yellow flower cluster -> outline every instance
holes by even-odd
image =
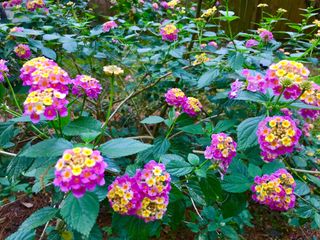
[[[153,200],[147,197],[145,197],[142,201],[141,205],[142,205],[140,209],[137,211],[137,215],[145,219],[146,222],[148,222],[154,219],[162,219],[163,216],[166,211],[166,207],[165,200],[163,197],[157,197],[157,198]]]
[[[207,56],[206,53],[201,53],[200,55],[196,55],[195,58],[195,60],[192,64],[193,66],[201,64],[206,62],[210,60]]]
[[[174,8],[179,2],[179,0],[172,0],[167,3],[167,4],[170,8]]]
[[[291,125],[290,121],[286,120],[285,120],[281,122],[281,118],[277,119],[270,120],[269,125],[271,129],[268,134],[265,138],[265,141],[271,143],[272,146],[277,147],[278,145],[278,141],[279,139],[283,146],[291,146],[292,142],[291,137],[295,136],[296,132],[295,131],[291,126]]]
[[[208,18],[214,15],[215,11],[216,13],[217,8],[215,6],[213,7],[208,9],[200,16],[203,18]]]

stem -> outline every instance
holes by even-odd
[[[81,117],[83,112],[86,100],[87,96],[85,94],[83,100],[80,113],[80,117]]]
[[[99,143],[108,125],[109,120],[111,115],[112,105],[113,107],[114,91],[114,73],[111,78],[110,85],[110,90],[109,105],[107,114],[105,122],[102,127],[101,130],[100,134],[97,139],[94,145],[99,144]]]
[[[61,118],[60,114],[58,112],[58,119],[59,129],[61,137],[63,137],[62,127]]]
[[[307,173],[312,174],[319,174],[320,176],[320,171],[315,171],[302,169],[290,168],[293,170],[297,172]]]
[[[170,135],[173,130],[175,125],[178,118],[179,117],[176,117],[170,127],[167,133],[165,138],[168,139]]]
[[[20,112],[21,113],[23,112],[18,101],[17,100],[16,96],[10,81],[6,75],[4,73],[4,76],[8,84],[12,94],[14,101]]]

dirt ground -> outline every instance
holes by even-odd
[[[286,219],[278,213],[269,211],[268,209],[254,204],[251,206],[250,211],[253,216],[252,223],[256,226],[253,228],[246,228],[245,232],[242,236],[242,239],[259,240],[301,240],[312,239],[312,236],[316,236],[320,239],[320,231],[311,230],[311,228],[307,226],[299,228],[293,228],[288,225]],[[44,194],[40,194],[30,197],[22,195],[18,196],[18,200],[0,207],[0,240],[3,240],[12,233],[16,231],[21,223],[29,216],[38,209],[46,206],[50,204],[50,197]],[[162,231],[160,239],[163,240],[191,240],[195,238],[194,234],[187,229],[181,229],[174,232],[166,226]],[[111,218],[105,206],[101,206],[100,213],[98,219],[98,223],[101,228],[111,225]],[[108,239],[106,234],[104,231],[104,239]]]

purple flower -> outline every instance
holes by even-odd
[[[273,39],[273,35],[272,32],[269,31],[265,29],[258,29],[258,32],[260,37],[264,42],[268,42],[272,40]]]
[[[259,144],[262,151],[261,155],[265,161],[270,162],[277,158],[278,156],[293,152],[294,148],[298,143],[301,135],[301,130],[297,128],[296,124],[290,117],[286,116],[275,116],[273,117],[268,117],[259,123],[257,131],[257,135]]]
[[[238,96],[238,92],[244,87],[244,83],[240,81],[239,80],[238,78],[237,80],[232,83],[231,86],[231,90],[228,95],[230,99],[236,98]]]
[[[178,33],[179,31],[174,24],[167,24],[167,25],[163,27],[160,29],[160,33],[162,36],[162,40],[172,42],[177,40],[178,38]]]
[[[278,170],[270,175],[256,176],[254,179],[254,183],[251,188],[252,192],[253,192],[252,199],[257,202],[261,204],[269,206],[270,209],[278,211],[286,211],[294,207],[296,198],[295,199],[294,191],[296,184],[294,179],[290,173],[288,173],[286,169],[283,168]]]
[[[166,101],[170,106],[181,107],[185,102],[187,98],[186,97],[184,93],[181,89],[177,88],[172,88],[167,91],[165,95]]]
[[[212,134],[211,139],[211,145],[206,147],[206,149],[204,153],[205,158],[208,159],[212,160],[213,162],[218,164],[223,173],[224,174],[227,170],[232,160],[236,155],[236,150],[237,144],[231,137],[224,133],[220,133],[218,134]]]
[[[183,112],[184,112],[190,116],[193,117],[197,116],[201,111],[202,109],[202,105],[199,100],[193,97],[188,97],[184,103],[183,102],[182,108]]]
[[[258,45],[258,41],[257,41],[254,39],[250,39],[246,42],[245,46],[248,48],[250,48]]]
[[[85,75],[77,75],[75,79],[72,80],[73,87],[72,88],[72,94],[79,96],[81,96],[84,94],[90,98],[93,99],[97,99],[99,95],[101,92],[102,88],[98,80],[89,76]]]
[[[6,64],[7,62],[6,60],[0,59],[0,82],[3,82],[4,81],[4,77],[7,73],[8,75],[9,70]]]
[[[71,191],[76,198],[80,198],[84,195],[86,191],[93,191],[97,185],[101,186],[105,184],[104,177],[104,172],[107,167],[107,165],[104,161],[99,151],[84,147],[76,147],[78,148],[69,149],[64,152],[62,158],[60,158],[56,164],[55,169],[55,178],[53,182],[55,186],[60,187],[61,191],[66,192]],[[97,167],[99,169],[97,172]]]
[[[26,59],[30,58],[31,54],[31,51],[28,45],[24,44],[21,44],[17,45],[14,49],[15,54],[20,58],[22,59]]]

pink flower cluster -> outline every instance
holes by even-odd
[[[31,86],[31,91],[40,89],[41,90],[48,88],[53,88],[57,90],[62,93],[68,93],[68,86],[66,86],[72,82],[67,72],[61,68],[52,60],[48,59],[44,57],[37,57],[39,58],[34,58],[26,62],[20,70],[20,77],[23,81],[23,85]]]
[[[118,27],[117,23],[114,21],[107,21],[109,22],[105,22],[102,26],[103,33],[104,32],[109,32],[110,30]]]
[[[306,90],[301,96],[300,100],[306,104],[313,106],[320,107],[320,86],[314,83],[312,86],[313,87],[309,90]],[[304,119],[317,120],[320,114],[320,110],[308,109],[303,109],[299,110],[299,112]]]
[[[81,96],[84,94],[83,93],[87,96],[92,99],[97,99],[99,95],[101,92],[102,88],[98,80],[89,76],[85,75],[77,75],[75,79],[72,80],[73,87],[72,88],[72,94],[79,96]]]
[[[8,8],[13,7],[19,5],[23,4],[22,3],[22,0],[8,0],[10,1],[5,1],[2,3],[2,7],[4,8]]]
[[[62,117],[68,116],[67,106],[68,102],[65,98],[68,93],[68,84],[72,82],[68,74],[53,61],[43,57],[39,57],[30,60],[24,64],[20,71],[20,77],[23,81],[23,85],[31,86],[30,92],[24,103],[25,115],[29,115],[33,123],[39,122],[41,113],[43,114],[47,120],[54,120],[58,114]]]
[[[251,48],[258,45],[260,43],[254,39],[249,39],[248,42],[247,40],[245,44],[246,48]]]
[[[204,155],[206,159],[210,159],[215,163],[217,163],[224,174],[226,172],[232,160],[236,155],[236,150],[237,144],[231,137],[224,133],[220,133],[218,134],[212,134],[211,139],[211,145],[206,147],[206,149],[204,153]]]
[[[9,71],[9,70],[6,64],[7,62],[6,60],[0,59],[0,82],[3,82],[4,80],[4,75],[8,73]]]
[[[126,175],[116,178],[114,182],[108,187],[108,192],[107,196],[109,200],[110,204],[114,211],[124,215],[133,215],[143,219],[146,222],[157,220],[162,218],[166,211],[169,200],[169,193],[171,189],[170,183],[171,179],[169,174],[165,170],[165,166],[152,160],[145,165],[144,169],[139,169],[133,177],[130,177]]]
[[[15,54],[20,58],[22,59],[26,59],[30,58],[31,54],[31,51],[29,46],[25,44],[18,44],[14,49]]]
[[[107,168],[107,164],[104,161],[99,151],[84,147],[76,147],[78,148],[69,149],[64,152],[62,158],[59,159],[55,166],[55,178],[53,182],[55,186],[59,187],[62,192],[66,192],[71,191],[75,197],[79,198],[83,196],[86,191],[93,191],[97,185],[102,186],[105,184],[104,175],[105,169]]]
[[[23,32],[24,28],[22,27],[14,27],[10,29],[10,33],[21,32]]]
[[[177,40],[178,38],[178,34],[179,30],[177,28],[174,24],[168,24],[166,25],[160,29],[160,33],[162,36],[162,40],[172,42]]]
[[[276,116],[272,117],[268,117],[259,123],[257,131],[258,140],[260,147],[262,151],[261,155],[265,161],[270,162],[277,158],[278,156],[290,153],[294,150],[294,147],[298,144],[301,134],[301,130],[297,128],[296,124],[290,117],[286,116]]]
[[[202,105],[199,100],[193,97],[186,97],[185,93],[180,89],[178,88],[171,88],[173,89],[169,89],[165,95],[166,101],[168,105],[173,106],[178,108],[181,107],[183,112],[184,112],[190,116],[193,117],[197,116],[201,111],[202,107]]]
[[[256,176],[254,180],[254,184],[251,188],[253,194],[252,196],[253,200],[261,204],[269,206],[270,209],[278,211],[286,211],[294,207],[296,198],[295,199],[294,191],[296,184],[294,179],[291,174],[286,171],[286,169],[280,169],[270,175],[263,175],[262,177]]]
[[[30,116],[31,121],[34,123],[38,123],[40,120],[40,115],[43,114],[47,120],[51,121],[55,119],[58,113],[62,117],[68,116],[68,110],[67,108],[68,100],[65,100],[66,94],[60,92],[52,88],[47,88],[43,90],[35,90],[29,93],[24,103],[24,114]]]
[[[228,94],[228,96],[231,100],[232,99],[237,97],[240,90],[243,89],[244,85],[245,84],[241,81],[238,80],[240,79],[236,79],[236,81],[234,81],[231,85],[231,90]]]
[[[269,42],[269,41],[273,40],[273,36],[272,32],[269,31],[265,29],[258,29],[258,32],[261,39],[265,42]]]
[[[33,11],[39,8],[44,8],[45,6],[45,1],[43,0],[27,0],[26,5],[26,6],[29,11]]]
[[[247,83],[247,87],[245,88],[249,91],[254,92],[259,92],[266,93],[267,87],[268,87],[267,83],[265,79],[261,74],[257,73],[253,73],[248,69],[244,69],[242,72],[242,74],[246,77]]]
[[[308,81],[308,77],[310,72],[303,64],[295,61],[282,60],[276,64],[272,64],[267,71],[266,80],[268,87],[272,88],[275,94],[279,95],[283,90],[283,94],[286,99],[294,99],[298,98],[304,88],[304,84]]]

